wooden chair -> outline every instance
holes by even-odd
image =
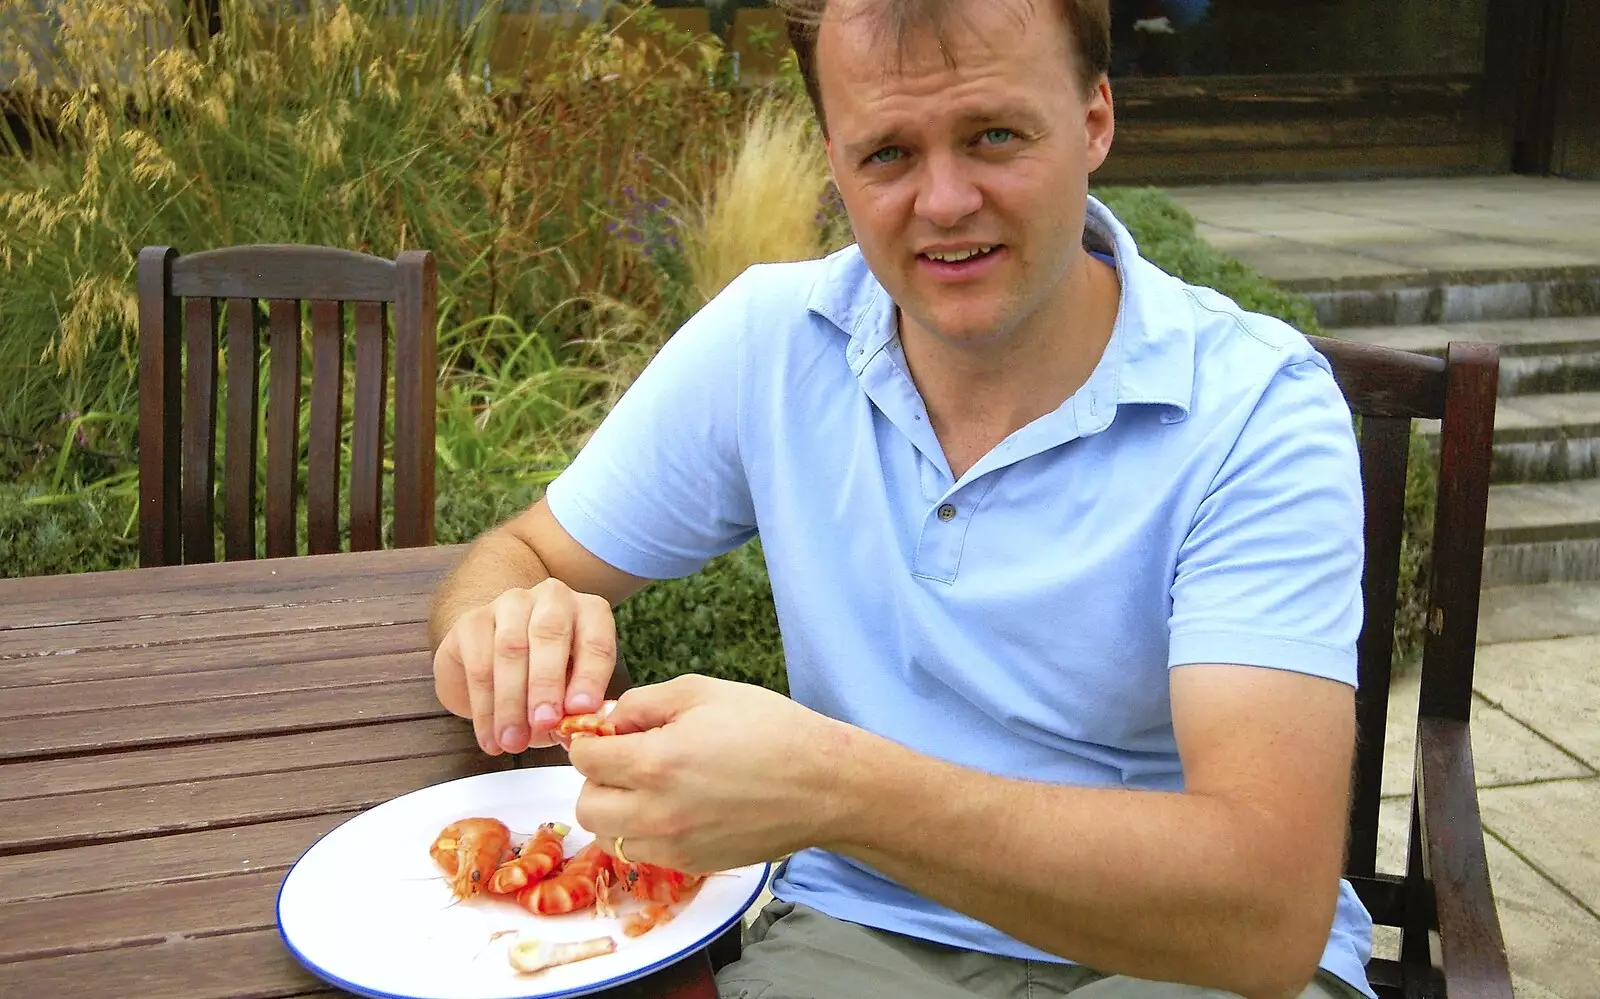
[[[1368,965],[1369,980],[1381,999],[1514,999],[1508,965],[1490,883],[1478,806],[1469,727],[1486,510],[1498,381],[1498,347],[1485,343],[1451,343],[1444,358],[1315,336],[1311,341],[1329,360],[1352,411],[1360,416],[1361,471],[1365,494],[1364,626],[1359,641],[1358,758],[1355,770],[1345,873],[1377,924],[1401,928],[1402,941],[1399,959],[1374,958]],[[1427,632],[1423,657],[1407,863],[1402,875],[1376,871],[1379,812],[1410,436],[1412,419],[1442,420]],[[610,999],[716,999],[713,972],[740,954],[739,924],[705,949],[649,979],[605,994]],[[527,753],[530,765],[566,762],[559,749]],[[620,661],[608,696],[617,697],[631,682]]]
[[[1314,337],[1312,342],[1330,362],[1351,409],[1360,416],[1360,449],[1365,501],[1364,627],[1359,641],[1358,748],[1345,871],[1376,923],[1402,930],[1399,959],[1373,958],[1367,970],[1380,999],[1513,999],[1508,964],[1488,872],[1471,749],[1470,720],[1485,529],[1498,384],[1498,349],[1493,343],[1451,343],[1441,358],[1344,340]],[[1412,788],[1408,854],[1403,874],[1376,872],[1379,812],[1411,420],[1441,420],[1439,466]]]
[[[301,392],[301,301],[310,301],[312,370],[306,481],[307,551],[315,555],[339,550],[339,501],[346,302],[354,313],[354,404],[349,493],[349,549],[370,550],[381,546],[381,497],[389,349],[384,314],[392,312],[394,367],[393,457],[394,545],[401,548],[433,543],[436,345],[436,269],[430,250],[407,250],[392,260],[332,247],[266,244],[227,247],[183,256],[171,246],[145,246],[138,256],[140,367],[140,563],[147,566],[214,561],[219,302],[227,301],[227,370],[223,530],[225,558],[232,561],[256,556],[258,372],[264,331],[270,359],[266,406],[265,552],[271,558],[297,554]]]

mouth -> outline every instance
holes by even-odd
[[[954,249],[922,252],[917,254],[917,263],[941,278],[962,278],[969,277],[990,266],[1005,253],[1006,247],[1002,244],[986,244]]]

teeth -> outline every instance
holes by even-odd
[[[928,258],[944,262],[960,262],[984,254],[993,250],[995,246],[985,246],[976,249],[946,253],[927,253]]]

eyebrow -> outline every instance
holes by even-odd
[[[1041,127],[1035,112],[1028,108],[1015,106],[998,110],[978,110],[965,113],[956,120],[959,127],[971,127],[1009,121],[1014,121],[1023,126],[1037,130]],[[905,129],[897,126],[876,133],[867,139],[846,143],[843,149],[854,159],[860,159],[874,151],[900,142]]]

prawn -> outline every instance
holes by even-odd
[[[542,879],[561,866],[563,855],[563,840],[571,829],[565,824],[553,822],[542,824],[531,839],[515,852],[512,858],[499,866],[490,879],[487,888],[491,893],[505,895],[514,893]]]
[[[615,873],[619,884],[628,890],[632,897],[642,902],[669,905],[681,901],[686,893],[696,888],[704,879],[705,875],[690,875],[671,868],[639,862],[624,863],[616,862]]]
[[[564,749],[570,749],[571,739],[577,735],[616,735],[615,725],[607,719],[618,702],[609,699],[595,712],[563,716],[552,728],[551,733]]]
[[[623,921],[622,930],[627,937],[639,937],[656,926],[669,921],[673,918],[674,913],[670,905],[658,903],[649,903],[641,910],[630,915]]]
[[[516,901],[531,912],[543,915],[555,915],[576,911],[594,905],[604,912],[609,908],[609,886],[616,879],[611,857],[592,842],[580,850],[553,875],[527,886],[517,893]]]
[[[474,817],[460,820],[445,826],[430,847],[430,854],[449,877],[454,898],[464,901],[477,894],[500,865],[510,846],[511,836],[509,828],[502,822],[494,818]]]

